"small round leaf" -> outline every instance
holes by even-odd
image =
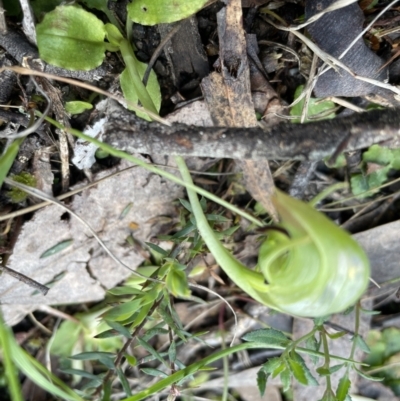
[[[53,11],[47,14],[42,23],[38,24],[36,28],[37,34],[37,40],[40,57],[48,63],[53,65],[71,70],[89,70],[98,67],[102,62],[104,58],[105,46],[104,40],[105,34],[104,24],[97,17],[81,8],[74,6],[59,6]]]

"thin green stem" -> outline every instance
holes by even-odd
[[[228,390],[229,370],[229,363],[228,356],[224,356],[222,359],[223,365],[223,374],[224,380],[223,391],[221,399],[221,401],[227,401],[228,397]],[[221,342],[221,346],[223,350],[226,349],[225,338],[225,334],[223,330],[222,329],[220,333],[222,341]]]
[[[347,182],[345,183],[340,182],[332,185],[323,190],[310,201],[309,204],[314,207],[322,200],[332,193],[338,190],[343,189],[347,189],[349,185],[348,184]]]
[[[323,329],[321,329],[320,333],[322,340],[324,355],[325,361],[323,367],[327,370],[329,370],[330,366],[330,358],[328,341],[326,331]],[[326,375],[326,380],[327,386],[326,393],[331,392],[332,390],[331,378],[329,374]]]
[[[360,302],[356,302],[358,303],[355,306],[355,324],[354,333],[351,351],[350,354],[350,358],[353,360],[357,345],[357,336],[359,336],[360,322]]]
[[[286,355],[287,355],[293,350],[297,347],[298,344],[305,341],[309,338],[313,336],[319,329],[318,327],[314,327],[311,331],[298,339],[290,343],[290,344],[286,349],[284,353]]]
[[[120,50],[128,72],[130,77],[131,83],[134,87],[139,100],[145,108],[157,114],[158,111],[145,86],[143,83],[138,71],[137,66],[138,61],[136,57],[128,40],[123,39],[120,44]]]

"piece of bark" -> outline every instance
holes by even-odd
[[[260,160],[274,159],[279,160],[319,160],[331,155],[347,136],[349,138],[344,150],[349,151],[368,147],[375,143],[396,139],[391,145],[398,146],[398,138],[400,134],[400,114],[398,109],[375,110],[338,119],[327,120],[303,124],[283,123],[267,129],[256,127],[247,128],[229,127],[196,127],[177,124],[170,127],[138,119],[134,114],[120,108],[114,111],[104,128],[105,136],[104,141],[115,147],[131,153],[209,157]]]
[[[242,23],[243,18],[240,0],[229,0],[225,8],[221,9],[217,15],[220,50],[220,57],[216,64],[219,72],[215,72],[202,81],[202,89],[213,120],[215,124],[234,127],[256,127],[257,123],[251,91],[250,70],[247,54],[248,47]],[[276,219],[277,214],[270,200],[275,187],[267,158],[256,163],[252,160],[240,160],[240,167],[243,172],[245,185],[250,194]]]
[[[192,87],[197,86],[201,79],[207,75],[209,71],[209,66],[207,56],[202,45],[197,23],[197,18],[194,16],[183,21],[177,23],[182,25],[178,31],[165,46],[164,52],[171,66],[171,73],[175,87],[180,91],[185,90],[186,85]],[[162,38],[166,36],[173,28],[174,24],[159,24],[158,29]],[[187,81],[190,76],[191,80]],[[194,79],[195,83],[192,82]]]
[[[290,186],[289,193],[290,196],[300,199],[302,199],[310,180],[313,176],[317,165],[317,161],[302,161],[299,166],[294,177],[293,181]]]
[[[0,73],[0,104],[5,104],[8,102],[14,88],[17,82],[16,75],[13,71],[5,70]],[[2,54],[0,57],[0,68],[6,66],[12,66],[13,64],[6,54]]]

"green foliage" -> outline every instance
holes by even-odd
[[[353,194],[363,198],[371,196],[379,191],[379,186],[385,183],[388,179],[388,175],[391,170],[400,170],[400,149],[391,149],[379,146],[380,145],[372,145],[367,151],[363,153],[363,163],[362,167],[364,173],[355,175],[351,177],[351,186]]]
[[[271,199],[281,219],[280,225],[289,235],[284,234],[280,231],[273,231],[262,245],[259,254],[259,267],[261,272],[249,269],[232,256],[222,244],[208,222],[195,192],[187,188],[192,210],[195,217],[198,230],[207,246],[220,266],[234,283],[254,299],[274,309],[299,316],[322,316],[342,311],[355,303],[365,290],[368,284],[369,272],[369,262],[363,250],[351,236],[309,205],[288,196],[277,190]],[[182,176],[187,184],[193,184],[192,179],[182,158],[177,156],[176,160]],[[337,268],[341,268],[341,274],[336,274]],[[304,269],[305,264],[308,268]]]
[[[0,312],[0,348],[2,352],[2,356],[4,363],[5,372],[8,383],[8,387],[13,400],[14,401],[22,400],[22,398],[18,376],[18,370],[28,377],[32,382],[36,384],[44,390],[64,400],[71,401],[84,401],[77,393],[72,390],[37,361],[23,350],[17,343],[11,330],[6,326]]]
[[[66,102],[65,107],[66,112],[72,115],[79,114],[83,113],[85,110],[89,110],[93,108],[92,104],[82,101],[69,101],[71,102]]]
[[[102,62],[104,58],[105,46],[104,40],[105,34],[104,24],[97,17],[77,6],[60,6],[46,15],[41,23],[36,26],[37,41],[40,57],[45,61],[56,66],[72,70],[89,70],[98,67]]]
[[[17,182],[27,185],[27,186],[36,187],[37,183],[37,181],[35,177],[29,173],[27,172],[23,172],[21,173],[13,176],[12,179]],[[13,203],[19,203],[25,201],[28,195],[26,192],[18,188],[13,187],[7,194],[10,199]]]
[[[272,236],[265,242],[263,250],[267,261],[260,257],[260,272],[250,270],[243,266],[221,245],[220,240],[232,235],[239,226],[231,226],[223,230],[216,230],[221,223],[229,223],[229,219],[219,214],[205,214],[206,204],[204,199],[200,202],[189,193],[190,203],[182,201],[187,210],[181,216],[181,225],[175,234],[167,237],[176,246],[169,252],[155,245],[150,245],[153,266],[145,266],[147,276],[159,281],[151,281],[144,278],[132,277],[122,286],[109,291],[107,301],[109,305],[100,311],[75,316],[76,320],[64,322],[55,335],[52,351],[69,358],[67,367],[64,371],[74,375],[77,381],[84,376],[89,381],[82,390],[86,398],[97,386],[104,386],[103,399],[110,399],[110,376],[105,383],[105,372],[114,372],[127,396],[126,401],[145,399],[175,383],[179,385],[217,360],[244,349],[261,348],[283,349],[281,358],[272,358],[259,370],[258,381],[260,392],[264,392],[268,377],[280,376],[285,390],[289,389],[291,377],[306,385],[315,385],[316,381],[299,353],[309,353],[317,359],[330,357],[319,351],[320,344],[314,337],[317,330],[323,330],[322,320],[305,340],[305,348],[275,329],[260,330],[246,335],[244,344],[220,351],[186,367],[177,359],[177,347],[191,338],[199,340],[198,336],[185,331],[173,306],[171,296],[190,297],[186,271],[187,262],[203,251],[206,244],[219,262],[235,282],[257,300],[279,309],[280,305],[266,294],[273,288],[265,283],[265,278],[277,273],[278,284],[283,288],[290,287],[293,280],[281,280],[278,264],[288,270],[286,254],[296,257],[302,248],[309,250],[310,242],[315,248],[312,258],[323,266],[322,277],[317,277],[313,283],[307,281],[299,267],[296,272],[304,293],[321,293],[320,289],[330,284],[332,265],[336,263],[335,254],[342,252],[356,265],[351,265],[346,261],[335,267],[340,268],[349,284],[354,285],[353,276],[359,274],[359,288],[344,291],[345,304],[355,301],[363,287],[368,268],[364,256],[347,235],[307,205],[290,201],[278,192],[275,202],[282,219],[282,226],[290,232],[292,238]],[[42,57],[53,64],[72,69],[93,69],[102,62],[105,50],[120,51],[126,67],[121,76],[121,85],[125,98],[134,104],[141,103],[149,112],[158,113],[161,101],[160,90],[154,73],[150,74],[148,84],[144,85],[142,79],[147,66],[137,60],[132,48],[108,10],[107,0],[82,0],[86,6],[104,12],[114,25],[104,24],[91,14],[76,6],[60,6],[49,14],[38,28],[39,46]],[[207,1],[165,1],[137,0],[128,5],[129,17],[150,25],[185,18],[200,9]],[[121,345],[121,336],[129,341],[133,340],[148,354],[139,360],[123,352],[129,363],[148,375],[162,377],[161,381],[132,396],[129,383],[118,363],[118,349]],[[304,310],[306,314],[326,314],[332,312],[332,308],[322,310],[318,302],[310,309],[315,300],[296,299],[295,291],[291,290],[292,299],[287,302],[296,304],[295,311]],[[157,334],[169,334],[170,342],[167,350],[159,351],[151,340]],[[326,363],[318,369],[322,376],[328,376],[347,364],[350,368],[355,361],[345,360],[343,364],[332,366]],[[309,114],[314,115],[332,108],[331,104],[319,104],[311,102]],[[337,390],[338,398],[347,398],[348,380],[344,375]],[[159,361],[168,373],[156,368],[141,367],[142,362]],[[96,364],[96,374],[84,370],[86,360]],[[334,304],[335,310],[343,307],[338,300],[325,300],[325,304]],[[44,48],[52,36],[55,36],[53,50]],[[220,261],[218,253],[229,263],[233,262],[232,270]],[[83,105],[74,103],[68,105],[72,112]],[[186,176],[185,181],[193,193],[193,185]],[[334,232],[331,237],[325,239],[325,230]],[[355,338],[359,347],[363,345],[357,333]],[[329,387],[325,397],[335,396]],[[207,235],[203,236],[204,226],[208,227]],[[151,119],[147,114],[141,113],[142,118]],[[175,181],[177,177],[163,173]],[[298,258],[298,267],[305,257]],[[77,399],[70,395],[62,399]],[[183,243],[190,249],[183,251]],[[85,31],[84,26],[90,27],[90,32]],[[64,27],[64,15],[68,22]],[[116,154],[112,148],[110,154]],[[95,327],[101,317],[101,323]],[[106,35],[108,42],[103,42]]]
[[[19,138],[15,140],[10,144],[10,145],[3,153],[0,157],[0,188],[3,183],[18,153],[19,149],[20,146],[25,139],[26,138]]]
[[[244,335],[242,338],[244,341],[257,342],[263,343],[271,345],[282,345],[287,346],[291,341],[281,332],[277,330],[273,329],[259,329]]]
[[[208,0],[193,0],[189,1],[185,0],[136,0],[128,4],[127,9],[129,18],[134,22],[144,25],[154,25],[162,23],[170,23],[184,19],[196,13],[206,4]]]
[[[350,389],[351,383],[347,373],[340,379],[336,393],[336,397],[338,401],[345,401]]]
[[[169,270],[166,276],[166,285],[169,292],[176,297],[180,297],[185,298],[189,297],[191,293],[189,289],[187,280],[187,276],[183,270],[187,267],[174,262],[169,264]]]
[[[23,401],[22,393],[18,377],[18,373],[13,361],[11,353],[11,344],[9,343],[13,341],[13,334],[9,328],[5,326],[0,311],[0,347],[2,364],[4,367],[4,373],[6,382],[8,385],[9,391],[13,401]]]
[[[396,395],[400,395],[400,342],[400,329],[393,327],[380,331],[376,330],[371,330],[368,334],[366,341],[370,350],[369,356],[368,354],[364,361],[369,364],[373,370],[378,370],[374,374],[375,378],[383,381],[385,385],[390,386]]]
[[[315,117],[321,116],[321,119],[331,119],[335,117],[335,113],[333,112],[326,114],[328,112],[333,109],[334,109],[335,105],[332,101],[323,100],[315,98],[310,98],[307,111],[307,116],[304,122],[308,122],[314,120],[315,122]],[[305,100],[303,98],[291,108],[290,113],[291,116],[296,116],[299,117],[290,121],[300,123],[302,111]],[[296,90],[294,96],[295,100],[300,96],[304,89],[304,85],[300,85]]]
[[[147,85],[145,87],[142,81],[147,65],[138,61],[130,46],[125,39],[121,44],[122,55],[127,66],[121,74],[120,79],[121,88],[125,98],[133,104],[137,104],[139,100],[146,109],[158,114],[161,104],[161,94],[159,85],[154,71],[151,72]],[[150,120],[147,114],[137,112],[136,114],[143,119]]]
[[[44,258],[54,255],[69,247],[73,243],[73,239],[69,239],[60,242],[54,246],[43,252],[40,257],[41,259]]]
[[[101,340],[95,337],[107,329],[107,322],[100,318],[109,308],[109,307],[99,309],[83,313],[79,313],[74,316],[74,320],[64,320],[54,335],[51,346],[51,353],[66,358],[79,353],[96,351],[105,352],[114,352],[122,346],[121,339],[116,337],[105,340]],[[72,364],[75,369],[84,365],[78,364]]]

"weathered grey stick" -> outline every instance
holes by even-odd
[[[373,110],[369,112],[346,117],[303,124],[282,123],[265,130],[261,128],[201,127],[188,126],[183,124],[177,124],[170,127],[155,123],[150,123],[139,119],[133,114],[121,108],[113,110],[109,116],[109,121],[104,128],[104,141],[115,147],[131,153],[209,157],[259,160],[266,159],[285,160],[289,159],[300,160],[320,160],[327,156],[332,155],[339,146],[344,147],[347,151],[365,148],[377,143],[400,137],[400,109]]]
[[[42,293],[44,295],[46,295],[50,288],[46,286],[41,284],[34,280],[26,276],[25,275],[14,270],[2,265],[0,265],[0,271],[2,271],[7,274],[26,284],[31,287],[36,289]]]

